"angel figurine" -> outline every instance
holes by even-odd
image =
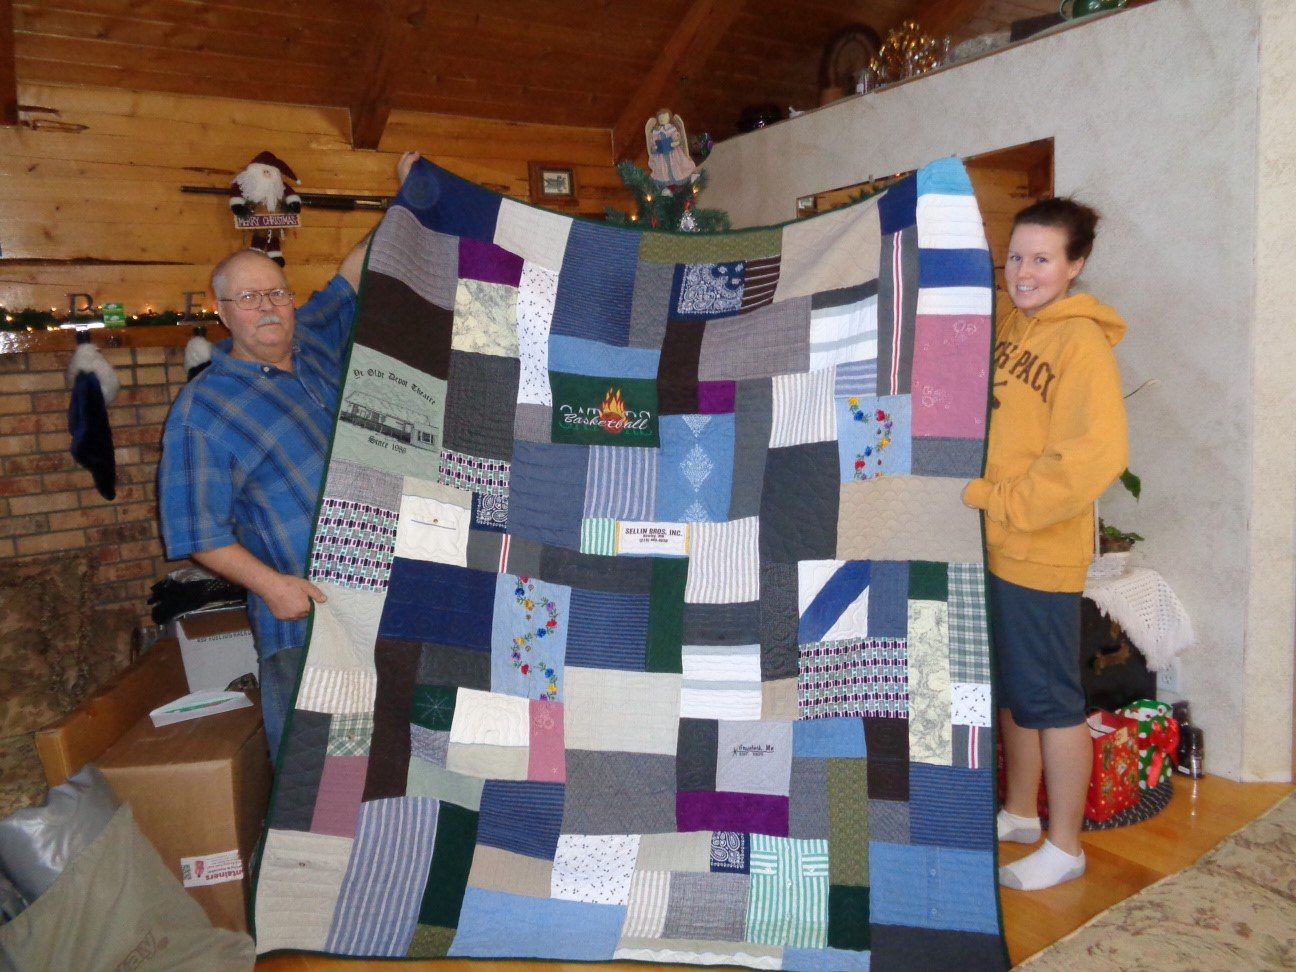
[[[663,187],[684,184],[696,178],[696,168],[687,151],[688,139],[682,119],[668,109],[662,109],[645,124],[645,135],[649,159],[649,168],[654,182]]]

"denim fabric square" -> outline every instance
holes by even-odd
[[[519,441],[515,443],[510,479],[508,529],[509,535],[575,550],[579,549],[582,513],[589,460],[589,448],[577,445],[552,445]]]
[[[660,420],[661,445],[657,494],[657,519],[666,522],[723,522],[729,520],[734,460],[735,428],[733,415],[665,415]]]
[[[628,346],[640,237],[638,232],[581,221],[573,222],[568,238],[555,304],[552,333],[624,346]]]
[[[875,638],[904,639],[908,634],[908,604],[910,584],[910,564],[906,561],[873,561],[872,566],[868,621],[870,635]]]
[[[494,574],[434,562],[395,558],[379,628],[379,637],[434,642],[489,652],[491,618],[493,613],[496,579]]]
[[[491,691],[499,693],[560,702],[563,697],[563,672],[566,661],[571,621],[571,589],[563,585],[548,584],[533,577],[502,574],[497,576],[492,635]]]

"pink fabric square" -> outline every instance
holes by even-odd
[[[965,315],[918,315],[916,320],[914,357],[912,375],[912,436],[917,437],[936,437],[978,439],[985,437],[992,326],[989,316]]]
[[[368,756],[326,756],[322,772],[310,832],[350,838],[355,836],[362,795],[364,791],[368,760]]]
[[[537,700],[531,700],[530,705],[530,716],[531,720],[528,771],[528,780],[538,782],[565,782],[564,708],[561,703]]]

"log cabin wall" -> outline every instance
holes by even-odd
[[[625,207],[629,200],[614,169],[609,131],[393,111],[378,152],[351,149],[348,111],[103,88],[24,85],[18,90],[21,104],[55,111],[23,113],[38,127],[0,128],[0,306],[66,306],[66,292],[83,291],[136,308],[177,308],[184,290],[207,290],[207,275],[214,262],[243,243],[222,196],[182,194],[184,185],[224,187],[260,150],[272,151],[297,171],[301,191],[391,195],[396,191],[395,166],[401,152],[413,149],[457,174],[523,200],[528,199],[528,160],[572,165],[578,198],[566,212],[597,216],[608,203]],[[374,212],[342,212],[310,208],[284,247],[291,283],[304,294],[326,283],[343,255],[377,222]]]
[[[414,148],[446,169],[520,199],[528,199],[528,160],[572,165],[578,200],[563,211],[596,216],[606,204],[629,205],[613,166],[609,131],[393,111],[378,152],[350,149],[347,111],[203,97],[51,85],[23,85],[19,102],[56,111],[23,113],[39,127],[0,128],[0,306],[66,308],[68,292],[88,292],[99,302],[120,300],[128,312],[182,308],[184,291],[207,291],[210,266],[242,243],[223,196],[183,194],[181,185],[228,186],[231,176],[261,150],[272,150],[296,170],[303,191],[390,195],[396,191],[395,164],[401,152]],[[0,352],[0,560],[79,554],[96,565],[95,595],[104,617],[102,630],[121,636],[146,617],[149,585],[178,565],[165,562],[157,524],[155,479],[163,420],[185,379],[181,346],[188,333],[147,334],[129,331],[133,346],[106,350],[124,385],[110,412],[119,471],[118,498],[110,503],[97,496],[89,474],[68,453],[66,368],[72,343],[67,333],[25,336]],[[303,226],[284,246],[290,282],[302,296],[326,283],[343,255],[377,223],[378,213],[308,209],[303,212]]]

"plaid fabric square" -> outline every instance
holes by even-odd
[[[368,755],[374,724],[372,712],[336,713],[331,719],[326,752],[328,756],[363,756]]]
[[[394,512],[361,502],[335,499],[325,496],[321,502],[312,552],[311,579],[363,590],[380,590],[386,587],[394,551],[398,516]]]
[[[989,636],[985,610],[985,568],[979,564],[950,564],[948,568],[948,616],[950,667],[951,678],[955,681],[990,684],[991,680]]]
[[[902,717],[908,712],[909,694],[906,642],[899,639],[867,639],[826,642],[801,645],[798,690],[801,718],[822,718],[838,716],[885,716]]]

